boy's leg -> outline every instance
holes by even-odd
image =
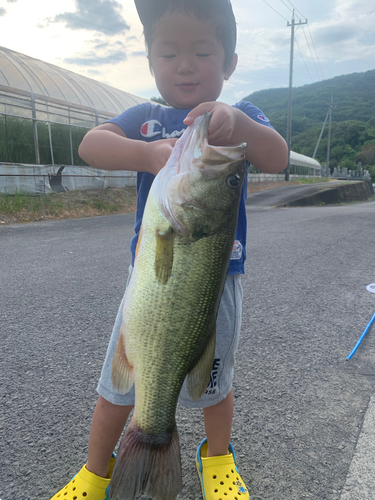
[[[238,500],[240,495],[243,500],[250,500],[249,494],[245,484],[238,471],[234,448],[230,443],[230,438],[233,413],[233,392],[231,390],[227,397],[218,404],[204,408],[204,421],[207,439],[203,440],[198,448],[196,458],[196,463],[202,487],[203,500],[217,500],[217,498],[226,498],[229,500]]]
[[[108,474],[110,459],[123,430],[129,415],[133,407],[132,405],[123,406],[112,404],[100,395],[94,411],[92,422],[89,442],[88,459],[86,466],[87,470],[97,475],[105,478]]]
[[[233,409],[233,391],[231,390],[227,397],[219,403],[215,405],[207,407],[203,409],[205,429],[206,433],[208,447],[207,448],[207,457],[226,455],[229,453],[229,445],[232,427]]]

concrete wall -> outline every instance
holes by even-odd
[[[285,179],[285,174],[283,173],[276,174],[256,173],[258,174],[249,173],[248,180],[248,182],[256,182],[277,181],[284,181]],[[306,177],[307,178],[311,177],[313,176],[302,175],[298,175],[294,174],[289,176],[289,179],[292,180],[298,178]],[[314,176],[318,178],[318,175]]]

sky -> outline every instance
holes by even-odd
[[[289,72],[291,28],[292,11],[295,7],[295,23],[308,22],[295,28],[293,86],[296,87],[341,75],[375,69],[375,0],[292,0],[243,0],[232,0],[238,31],[237,51],[239,59],[236,71],[225,85],[219,100],[231,104],[261,89],[289,87]],[[138,18],[133,0],[36,0],[0,0],[0,46],[40,59],[142,97],[148,98],[159,95],[148,67],[141,24]]]

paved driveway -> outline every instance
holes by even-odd
[[[238,456],[239,467],[254,500],[338,500],[375,499],[374,483],[366,485],[366,474],[374,465],[374,456],[362,444],[374,441],[372,420],[375,365],[375,330],[370,331],[357,353],[349,363],[345,359],[375,311],[375,295],[366,291],[366,285],[375,281],[374,240],[375,202],[336,207],[249,210],[248,237],[248,258],[244,280],[244,304],[242,336],[235,373],[235,410],[232,441]],[[5,500],[47,500],[75,474],[85,461],[92,413],[96,400],[95,389],[108,339],[126,281],[133,215],[116,216],[14,225],[0,228],[1,281],[1,367],[0,381],[2,405],[0,413],[1,454],[0,459],[0,499]],[[179,499],[201,499],[199,480],[194,469],[194,452],[204,434],[200,411],[178,409],[178,423],[181,440],[184,487]],[[367,487],[369,493],[357,493]]]

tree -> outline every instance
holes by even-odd
[[[156,102],[165,106],[168,106],[169,108],[169,104],[161,97],[156,97],[154,96],[150,98],[151,101]]]
[[[375,165],[375,144],[367,144],[362,147],[362,148],[359,154],[355,157],[356,162],[361,162],[364,166],[371,165]]]

